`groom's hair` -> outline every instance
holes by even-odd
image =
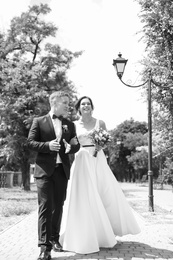
[[[56,98],[61,97],[67,96],[70,100],[70,97],[68,93],[63,91],[56,91],[52,93],[51,93],[49,97],[49,100],[50,106],[53,105],[53,104],[56,99]]]

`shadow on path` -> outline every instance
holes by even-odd
[[[101,252],[86,255],[74,254],[76,253],[73,254],[69,252],[58,253],[57,257],[52,257],[52,260],[66,260],[71,259],[75,260],[84,259],[93,259],[106,260],[104,259],[110,260],[114,260],[119,259],[128,260],[137,258],[138,259],[173,259],[173,251],[168,250],[149,246],[149,245],[143,243],[137,242],[118,242],[118,243],[115,247],[110,249],[106,249],[104,248],[99,251]]]

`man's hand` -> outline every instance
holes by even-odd
[[[61,146],[59,142],[59,139],[57,138],[49,142],[49,148],[52,152],[53,151],[59,152]]]
[[[64,138],[63,140],[64,144],[65,148],[66,148],[65,153],[68,153],[71,149],[71,145],[69,143],[68,144]]]

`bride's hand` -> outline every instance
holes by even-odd
[[[70,144],[73,145],[77,145],[78,143],[77,137],[76,136],[70,140]]]
[[[99,151],[103,148],[102,147],[96,144],[95,147],[96,150]]]
[[[65,153],[68,153],[71,149],[71,145],[69,143],[68,144],[64,138],[63,140],[64,144],[65,148],[66,148]]]

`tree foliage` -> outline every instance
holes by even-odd
[[[162,109],[168,113],[168,120],[172,121],[173,109],[173,94],[171,89],[173,82],[173,43],[173,2],[170,0],[162,0],[158,1],[148,0],[136,0],[141,6],[141,11],[139,16],[143,25],[143,29],[141,30],[142,38],[146,44],[146,50],[147,56],[142,62],[144,66],[143,76],[145,79],[148,77],[147,73],[148,69],[152,69],[152,76],[154,84],[152,84],[152,100],[156,101],[159,105],[158,110]]]
[[[172,90],[173,82],[173,4],[172,0],[161,0],[157,1],[151,0],[136,0],[141,7],[141,11],[139,15],[140,19],[143,24],[143,27],[141,31],[142,37],[146,45],[146,56],[141,62],[144,66],[143,74],[143,78],[146,80],[148,76],[147,72],[150,68],[152,72],[152,100],[153,106],[152,111],[153,119],[153,135],[155,139],[153,144],[154,148],[154,153],[157,150],[156,154],[154,154],[154,158],[160,159],[160,160],[167,157],[173,159],[172,153],[173,143],[172,130],[173,132],[173,88]]]
[[[44,20],[44,16],[51,11],[48,5],[42,5],[29,7],[29,10],[18,17],[13,18],[11,22],[10,28],[6,34],[0,34],[0,71],[1,123],[1,127],[0,136],[2,145],[0,151],[1,155],[4,159],[1,163],[5,164],[6,170],[22,170],[24,188],[29,190],[29,165],[34,159],[34,154],[27,149],[26,142],[28,133],[33,117],[42,115],[48,112],[49,108],[48,101],[48,95],[55,90],[61,90],[68,91],[72,97],[72,102],[75,97],[76,93],[74,85],[67,77],[67,72],[73,60],[83,53],[81,52],[72,52],[66,49],[62,49],[58,44],[52,44],[47,41],[56,36],[58,28],[51,23]]]
[[[140,177],[138,174],[138,170],[142,168],[144,173],[146,169],[147,160],[148,154],[147,156],[147,152],[144,158],[143,155],[143,151],[139,152],[137,148],[147,146],[147,133],[148,131],[146,122],[135,121],[131,118],[130,120],[126,120],[115,128],[115,129],[111,131],[111,135],[113,136],[113,140],[109,147],[109,155],[110,159],[109,162],[112,169],[118,180],[122,180],[124,179],[130,181],[135,181],[135,179]],[[141,158],[139,161],[139,157]]]

